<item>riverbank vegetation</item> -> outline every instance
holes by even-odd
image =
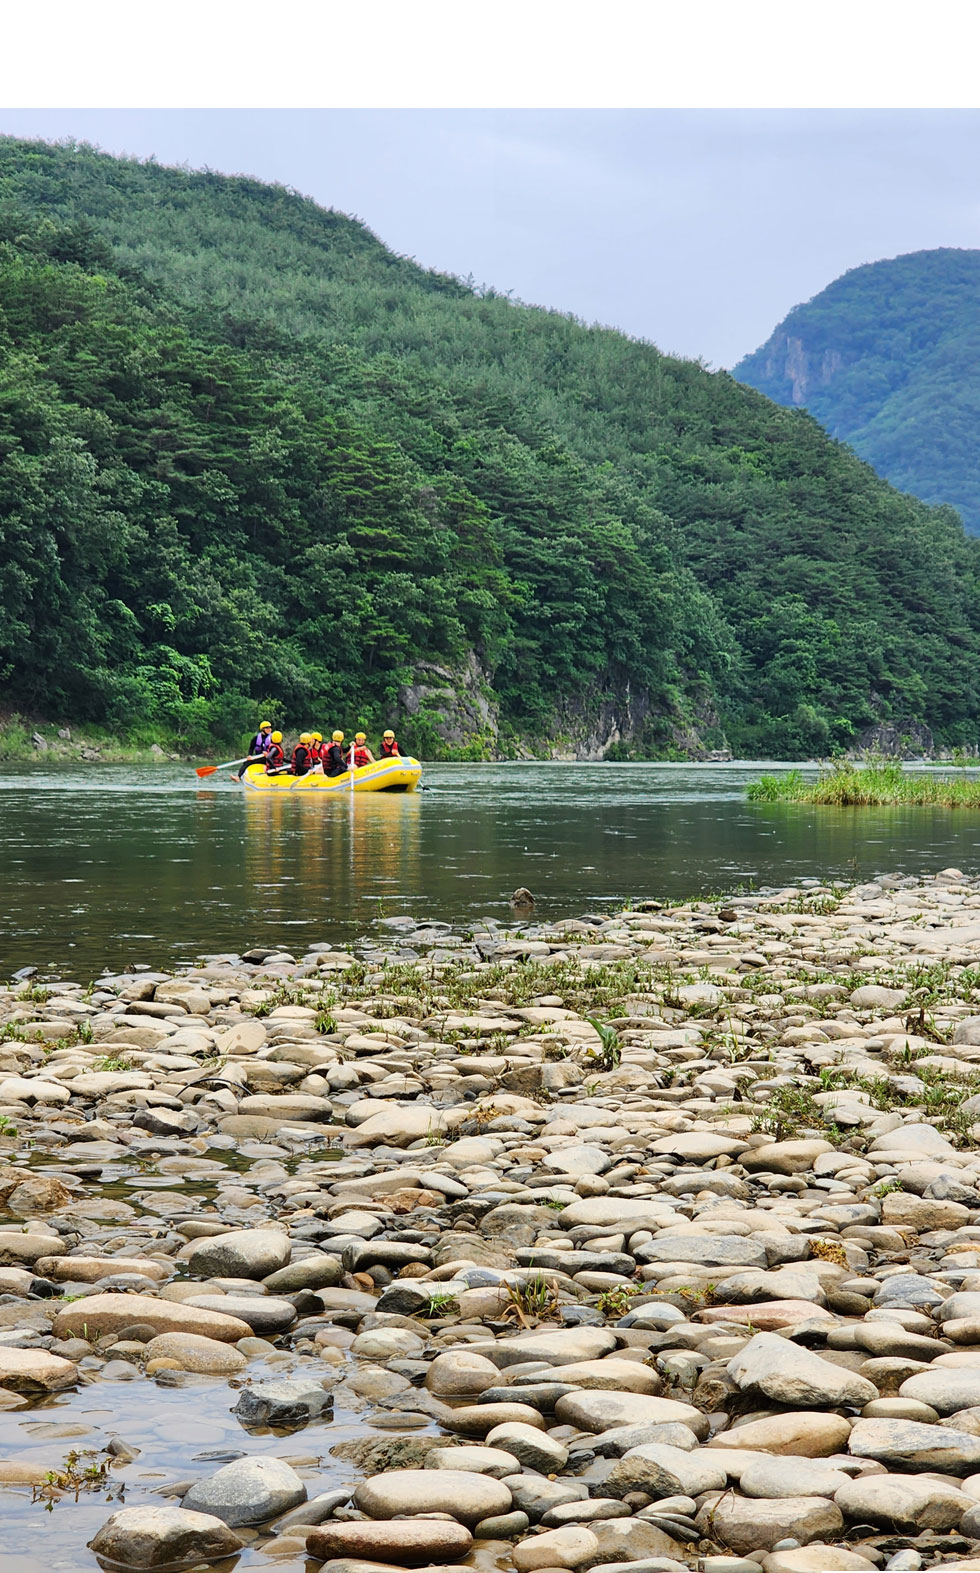
[[[53,766],[84,762],[114,764],[120,763],[151,764],[181,758],[180,742],[157,727],[143,726],[132,729],[124,736],[89,721],[80,728],[63,727],[43,720],[33,720],[16,713],[0,714],[0,763],[35,761]]]
[[[765,775],[747,788],[748,799],[758,802],[798,802],[842,807],[899,805],[949,807],[980,807],[980,778],[960,774],[955,777],[907,772],[899,762],[881,760],[855,765],[845,761],[837,761],[814,780],[808,780],[797,770]]]
[[[980,545],[967,540],[954,516],[899,495],[803,414],[778,407],[723,373],[415,265],[387,250],[366,227],[277,186],[108,157],[90,149],[0,139],[0,589],[0,703],[133,739],[155,734],[185,751],[244,735],[261,709],[293,726],[316,719],[375,731],[397,716],[400,743],[429,758],[450,751],[544,754],[559,736],[575,751],[615,744],[628,757],[663,757],[725,746],[747,756],[803,757],[845,746],[877,722],[924,721],[943,745],[973,747],[980,732]]]

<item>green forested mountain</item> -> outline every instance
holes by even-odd
[[[944,248],[905,255],[851,269],[808,303],[795,307],[761,348],[742,360],[732,374],[784,405],[805,406],[834,436],[846,442],[896,486],[932,503],[954,505],[970,533],[980,533],[980,257],[980,251]]]
[[[108,157],[86,148],[4,140],[0,153],[0,705],[202,742],[207,735],[234,736],[269,704],[290,723],[398,720],[401,740],[422,749],[614,751],[642,756],[723,744],[751,754],[815,752],[848,741],[875,720],[923,720],[946,742],[972,743],[980,733],[980,545],[967,540],[954,514],[898,494],[804,413],[781,408],[736,381],[617,334],[475,289],[391,254],[364,226],[276,186]]]

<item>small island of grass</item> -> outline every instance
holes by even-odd
[[[980,780],[959,773],[955,777],[908,773],[898,761],[871,761],[858,765],[845,761],[836,761],[813,780],[807,780],[799,770],[791,770],[779,775],[767,774],[749,786],[746,792],[749,800],[757,802],[794,802],[844,807],[859,806],[889,806],[980,807]]]

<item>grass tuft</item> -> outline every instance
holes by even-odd
[[[747,788],[747,799],[756,802],[794,802],[837,807],[896,806],[980,807],[980,779],[907,773],[900,762],[870,758],[859,765],[837,760],[813,781],[807,781],[797,769],[781,775],[765,775]]]

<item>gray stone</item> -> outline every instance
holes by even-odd
[[[484,1474],[497,1479],[503,1479],[513,1474],[517,1465],[516,1457],[498,1446],[436,1446],[429,1450],[424,1465],[429,1469],[452,1469]]]
[[[498,1540],[515,1539],[524,1534],[530,1526],[530,1519],[526,1513],[519,1511],[512,1511],[511,1513],[498,1515],[480,1521],[474,1528],[474,1535],[476,1539]]]
[[[729,1363],[726,1371],[741,1391],[757,1390],[776,1402],[797,1408],[861,1407],[879,1396],[878,1391],[869,1381],[841,1367],[836,1366],[794,1343],[770,1333],[758,1333]]]
[[[641,1394],[600,1390],[586,1390],[567,1394],[556,1401],[555,1416],[560,1422],[573,1424],[586,1431],[601,1432],[614,1427],[647,1423],[680,1422],[688,1426],[700,1437],[707,1436],[708,1426],[706,1417],[692,1405],[675,1400]],[[794,1346],[786,1345],[791,1351]]]
[[[739,1489],[744,1496],[773,1499],[805,1496],[833,1498],[837,1490],[848,1483],[851,1477],[828,1463],[812,1459],[764,1457],[757,1460],[750,1460],[739,1473]]]
[[[290,1259],[291,1249],[289,1238],[283,1231],[270,1229],[247,1229],[232,1231],[196,1242],[188,1254],[188,1264],[194,1275],[207,1278],[228,1277],[263,1279],[284,1268]]]
[[[314,1290],[339,1285],[344,1275],[344,1269],[339,1257],[318,1252],[287,1265],[263,1279],[266,1288],[273,1294],[286,1294],[306,1288]]]
[[[247,1324],[252,1333],[261,1336],[273,1335],[289,1328],[298,1319],[295,1307],[290,1300],[268,1295],[252,1294],[203,1294],[193,1296],[183,1302],[184,1306],[235,1318]]]
[[[792,1525],[794,1539],[803,1544],[837,1535],[843,1527],[842,1513],[835,1503],[821,1497],[808,1496],[771,1499],[742,1497],[726,1494],[715,1498],[710,1498],[698,1513],[696,1522],[703,1535],[742,1554],[760,1549],[769,1550],[786,1536],[787,1526]]]
[[[902,1469],[939,1472],[949,1474],[966,1474],[980,1469],[980,1437],[932,1424],[922,1424],[903,1419],[860,1418],[855,1422],[849,1437],[849,1451],[853,1456],[868,1458]]]
[[[512,1556],[517,1573],[534,1573],[538,1570],[559,1568],[572,1569],[591,1566],[597,1560],[598,1540],[588,1527],[575,1525],[547,1531],[527,1538],[514,1548]]]
[[[980,1365],[973,1367],[934,1367],[930,1370],[920,1372],[904,1381],[899,1388],[899,1395],[904,1398],[910,1398],[927,1404],[943,1416],[980,1405]]]
[[[863,985],[850,994],[850,1003],[858,1009],[882,1009],[888,1011],[894,1011],[905,1005],[908,999],[907,991],[900,989],[891,989],[878,985]]]
[[[943,1303],[943,1297],[928,1279],[913,1273],[901,1273],[888,1277],[874,1296],[874,1307],[886,1307],[928,1310],[941,1307]]]
[[[597,1497],[587,1501],[566,1503],[548,1510],[540,1520],[544,1528],[558,1528],[570,1523],[587,1523],[610,1518],[630,1516],[631,1510],[625,1503],[614,1498]]]
[[[615,1334],[607,1329],[593,1327],[573,1327],[523,1334],[494,1343],[471,1346],[473,1352],[486,1356],[500,1369],[533,1360],[556,1366],[601,1358],[615,1350],[618,1342]]]
[[[636,1253],[637,1259],[644,1262],[688,1262],[706,1266],[739,1266],[765,1268],[769,1262],[765,1248],[750,1237],[736,1235],[730,1236],[704,1233],[676,1234],[660,1234],[648,1243],[638,1247]]]
[[[273,1457],[259,1456],[238,1459],[222,1467],[214,1474],[194,1484],[183,1498],[183,1506],[194,1511],[210,1513],[232,1527],[260,1524],[306,1500],[307,1490],[301,1479],[289,1465]]]
[[[678,1494],[696,1497],[706,1491],[725,1488],[728,1475],[723,1465],[704,1450],[690,1451],[659,1444],[646,1444],[630,1451],[615,1464],[603,1482],[604,1489],[610,1497],[622,1498],[638,1490],[656,1498]]]
[[[532,1521],[536,1521],[553,1508],[564,1504],[589,1500],[589,1487],[585,1482],[567,1477],[551,1482],[547,1477],[528,1472],[504,1477],[504,1483],[510,1490],[515,1508],[525,1512]]]
[[[524,1467],[546,1474],[559,1473],[563,1470],[568,1460],[568,1450],[566,1446],[536,1428],[519,1423],[506,1423],[496,1427],[487,1434],[486,1441],[489,1447],[501,1449],[510,1454]]]
[[[591,1444],[595,1453],[601,1456],[621,1457],[632,1449],[648,1443],[658,1443],[691,1451],[697,1446],[697,1438],[690,1427],[680,1422],[675,1422],[636,1424],[614,1427],[594,1437]]]
[[[292,1428],[307,1424],[311,1419],[333,1410],[333,1394],[325,1389],[315,1378],[296,1377],[267,1381],[243,1389],[232,1413],[247,1427],[262,1426]]]
[[[865,1477],[850,1482],[835,1494],[835,1503],[849,1519],[882,1525],[891,1529],[915,1532],[928,1529],[945,1530],[956,1528],[965,1513],[976,1506],[975,1499],[943,1482],[931,1479],[921,1480],[905,1475],[884,1474]]]

